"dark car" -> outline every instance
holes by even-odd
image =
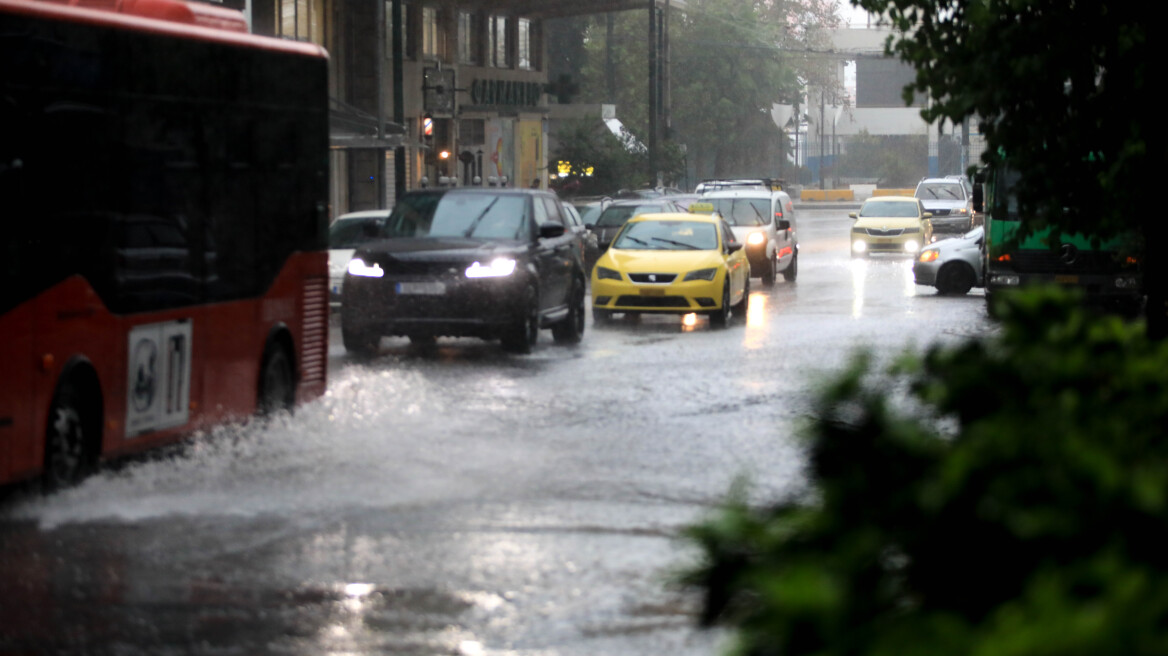
[[[569,231],[579,234],[586,276],[590,275],[591,269],[599,255],[598,239],[594,233],[587,229],[582,216],[574,205],[565,201],[563,205],[565,224]]]
[[[651,213],[666,213],[687,212],[689,208],[680,206],[667,197],[659,197],[650,199],[638,199],[616,200],[609,203],[597,218],[594,224],[589,224],[589,228],[597,235],[599,252],[603,253],[624,224],[633,216]]]
[[[552,329],[556,343],[575,343],[584,335],[585,277],[578,235],[566,229],[560,201],[553,193],[539,190],[456,188],[410,192],[401,197],[383,228],[383,239],[356,249],[344,281],[345,300],[342,306],[342,336],[346,350],[364,354],[375,352],[382,336],[407,336],[415,343],[428,343],[438,337],[449,336],[500,339],[507,351],[529,353],[542,327]]]

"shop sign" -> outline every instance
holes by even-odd
[[[470,85],[471,104],[483,106],[518,106],[537,107],[545,85],[541,82],[527,82],[508,80],[476,79]]]

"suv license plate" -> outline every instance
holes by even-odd
[[[404,295],[445,295],[445,287],[444,283],[438,282],[400,282],[396,284],[396,293]]]
[[[1065,284],[1077,284],[1079,281],[1079,276],[1075,275],[1056,275],[1054,279],[1056,283]]]

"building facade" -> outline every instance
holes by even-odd
[[[332,189],[330,215],[392,206],[398,190],[449,185],[547,186],[547,132],[546,59],[542,20],[523,14],[523,5],[456,0],[434,1],[392,0],[250,0],[242,8],[248,15],[254,33],[310,41],[323,46],[330,52],[330,96]],[[394,24],[400,25],[401,57],[395,57]],[[400,121],[393,120],[400,107]],[[394,7],[400,8],[395,22]]]

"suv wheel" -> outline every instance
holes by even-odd
[[[510,326],[506,328],[501,337],[502,346],[506,350],[513,353],[522,354],[530,353],[538,338],[539,328],[539,308],[538,293],[530,284],[525,291],[525,297],[522,305],[523,315],[517,318]]]
[[[573,285],[568,299],[569,309],[568,315],[559,323],[552,328],[554,342],[562,344],[574,344],[580,341],[584,333],[585,317],[585,310],[584,287],[582,282],[577,281]]]

